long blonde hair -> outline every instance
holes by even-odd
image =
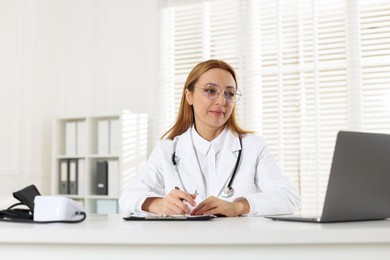
[[[235,70],[229,65],[225,61],[212,59],[200,63],[195,66],[192,70],[188,76],[183,89],[181,101],[179,111],[176,120],[175,124],[160,138],[162,139],[167,136],[167,139],[173,140],[176,136],[180,135],[186,131],[194,122],[194,114],[192,106],[187,102],[185,94],[185,90],[187,89],[192,92],[194,91],[194,87],[200,76],[207,71],[214,68],[218,68],[226,71],[230,73],[234,79],[237,89],[238,87]],[[231,115],[226,123],[229,129],[241,135],[250,133],[254,133],[252,131],[248,131],[243,129],[238,125],[236,113],[236,105],[234,105],[233,110]]]

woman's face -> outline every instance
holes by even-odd
[[[200,135],[205,136],[213,135],[215,137],[224,129],[225,125],[231,114],[235,103],[226,102],[224,91],[235,90],[236,86],[233,76],[227,71],[218,68],[214,68],[207,71],[199,77],[194,89],[192,92],[186,89],[186,98],[188,103],[193,106],[196,129]],[[212,95],[211,85],[214,90],[216,88],[219,92],[214,100],[210,99],[210,92]]]

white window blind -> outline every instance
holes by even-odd
[[[372,1],[366,0],[360,1],[358,7],[360,20],[361,56],[361,116],[362,128],[366,131],[372,131],[389,133],[390,129],[390,5],[389,1]]]
[[[330,169],[336,135],[339,130],[361,130],[375,132],[390,132],[390,6],[390,0],[375,1],[305,0],[210,0],[206,1],[173,0],[160,2],[160,85],[158,89],[160,98],[158,128],[163,130],[155,135],[156,139],[174,123],[185,79],[193,66],[199,62],[210,58],[223,59],[235,68],[238,75],[238,83],[244,95],[238,104],[239,123],[245,128],[256,131],[265,137],[274,156],[285,173],[299,190],[302,198],[302,210],[321,211]]]

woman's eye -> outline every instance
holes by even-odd
[[[235,96],[235,93],[231,91],[226,91],[225,94],[227,97],[231,98]]]
[[[235,95],[236,94],[235,91],[236,90],[230,89],[226,90],[225,89],[225,94],[226,98],[232,99]]]
[[[211,88],[206,88],[204,91],[209,94],[215,94],[216,92],[216,90]]]

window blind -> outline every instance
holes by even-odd
[[[388,133],[390,130],[390,6],[389,1],[370,1],[366,0],[359,2],[358,8],[360,20],[361,56],[361,104],[362,102],[361,115],[362,129],[366,131],[371,131]]]
[[[299,190],[302,200],[302,211],[321,211],[330,169],[336,135],[339,130],[362,130],[374,132],[389,132],[390,127],[389,56],[390,0],[375,1],[303,0],[211,0],[205,1],[172,0],[160,2],[160,85],[157,89],[160,93],[158,129],[167,130],[174,122],[178,108],[185,79],[194,65],[201,61],[212,58],[225,60],[235,68],[238,75],[238,85],[244,95],[238,104],[239,123],[245,128],[256,131],[265,137],[273,155],[284,172]],[[161,133],[154,137],[159,138]]]

